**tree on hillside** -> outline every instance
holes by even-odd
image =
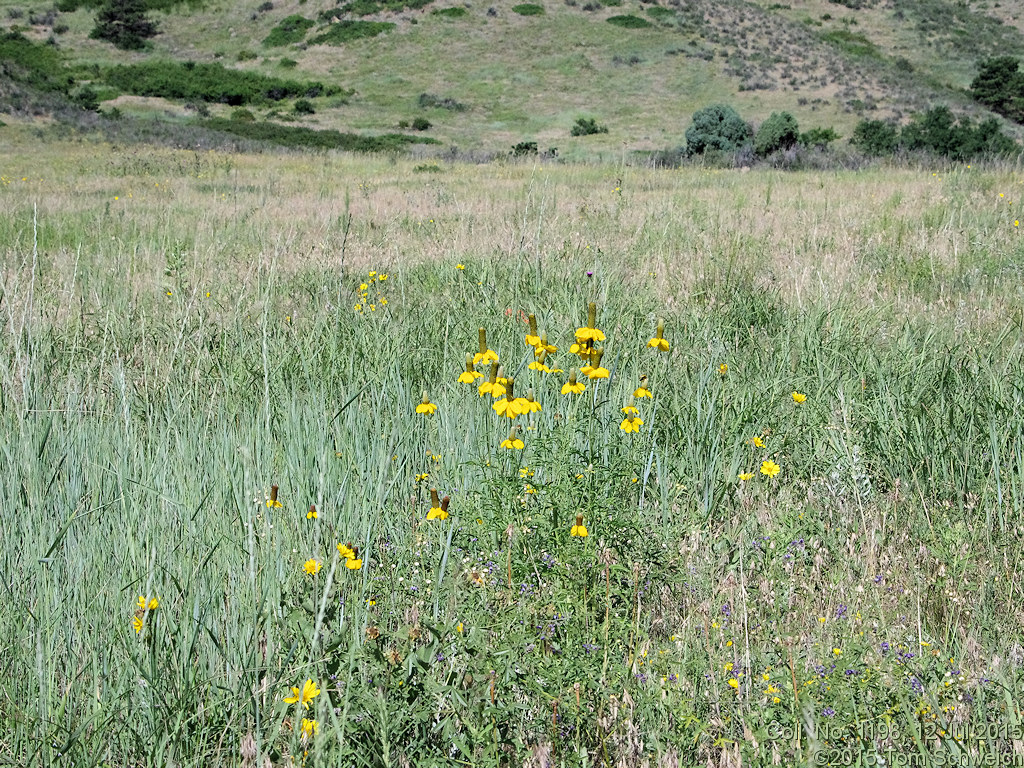
[[[749,126],[731,106],[720,104],[715,104],[694,112],[692,125],[686,130],[687,153],[691,155],[704,153],[710,150],[733,152],[747,144],[751,136],[752,132]]]
[[[139,50],[145,47],[148,39],[159,33],[157,25],[146,17],[147,7],[145,0],[107,0],[97,13],[96,25],[90,34],[91,38],[105,40],[123,50]]]
[[[979,71],[969,87],[974,99],[1001,115],[1018,122],[1024,122],[1024,73],[1019,72],[1019,60],[1011,56],[1003,56],[984,60],[979,65]]]

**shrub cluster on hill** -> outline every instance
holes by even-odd
[[[297,97],[309,98],[340,93],[342,89],[317,82],[300,82],[265,76],[258,73],[229,69],[218,63],[154,61],[130,65],[120,65],[107,70],[104,77],[107,83],[125,92],[137,95],[230,104],[236,106],[261,103]]]
[[[30,86],[41,91],[67,93],[75,82],[64,67],[62,58],[55,47],[33,42],[16,31],[0,35],[0,75],[5,79]]]
[[[1024,123],[1024,73],[1019,71],[1019,60],[1011,56],[1003,56],[986,60],[980,63],[978,73],[972,82],[970,88],[974,99],[1000,115],[1019,123]]]
[[[263,41],[263,45],[267,47],[277,47],[300,42],[305,36],[309,28],[315,25],[314,21],[299,14],[295,14],[287,17],[274,27]]]
[[[925,151],[957,160],[966,160],[985,155],[994,156],[1016,154],[1021,148],[1014,140],[1002,132],[999,122],[996,118],[990,118],[975,124],[966,116],[956,119],[948,107],[937,106],[916,117],[908,124],[902,127],[880,120],[865,120],[856,125],[850,143],[866,154],[878,156],[890,155],[898,151]]]
[[[377,22],[353,20],[340,20],[329,25],[324,32],[310,39],[309,43],[315,45],[341,45],[358,39],[372,37],[393,30],[396,25],[391,22]]]
[[[331,130],[316,130],[304,127],[288,126],[267,122],[259,122],[243,119],[226,119],[220,118],[203,121],[202,125],[207,128],[227,133],[250,140],[270,142],[282,146],[318,149],[332,149],[363,152],[391,152],[404,150],[409,144],[437,144],[437,140],[428,137],[399,134],[387,134],[376,136],[365,136]]]

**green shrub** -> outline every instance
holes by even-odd
[[[95,26],[90,33],[90,38],[104,40],[123,50],[140,50],[146,47],[148,39],[159,33],[157,25],[146,17],[148,9],[144,0],[109,0],[97,12]]]
[[[240,62],[251,61],[258,59],[258,55],[256,52],[246,49],[241,49],[236,56],[236,60]]]
[[[632,29],[648,28],[652,27],[651,23],[640,17],[633,15],[618,15],[607,18],[607,22],[620,27]]]
[[[925,151],[957,160],[967,160],[982,155],[1006,155],[1018,153],[1020,148],[1011,138],[1003,134],[996,119],[990,118],[975,127],[968,117],[961,117],[958,121],[947,106],[937,106],[914,118],[900,133],[899,144],[911,151]]]
[[[325,32],[310,39],[309,43],[315,45],[341,45],[362,38],[369,38],[393,30],[396,25],[390,22],[373,22],[353,20],[343,20],[332,23],[328,26]]]
[[[404,150],[410,143],[435,144],[439,142],[433,138],[400,134],[387,134],[376,136],[364,136],[331,130],[318,130],[295,126],[287,126],[266,122],[250,122],[216,118],[203,121],[202,126],[250,140],[267,142],[289,147],[301,147],[326,150],[331,149],[364,152],[391,152]]]
[[[244,108],[239,108],[232,111],[231,116],[231,120],[243,122],[255,122],[256,118],[253,112]]]
[[[296,114],[305,115],[311,115],[316,113],[314,105],[307,99],[300,99],[296,101],[293,109]]]
[[[292,69],[297,67],[298,63],[296,60],[289,58],[281,58],[279,62],[278,61],[278,66],[287,69]]]
[[[771,114],[760,126],[754,138],[754,148],[757,155],[764,158],[777,151],[788,149],[797,144],[800,135],[798,124],[793,115],[787,112],[782,112]]]
[[[605,134],[609,132],[607,127],[598,125],[594,118],[585,118],[581,117],[576,119],[575,123],[571,131],[571,136],[584,136],[598,134]]]
[[[525,3],[513,6],[511,9],[514,13],[524,16],[533,16],[546,14],[543,6],[531,3]]]
[[[264,47],[275,47],[297,43],[303,40],[309,28],[315,26],[315,21],[298,14],[294,14],[287,17],[274,27],[263,41]]]
[[[535,141],[525,141],[517,144],[512,147],[512,156],[517,157],[536,155],[538,152],[538,147]]]
[[[897,126],[882,120],[862,120],[854,129],[850,143],[866,154],[878,156],[892,154],[898,146],[899,136]]]
[[[300,97],[310,98],[338,93],[341,89],[334,87],[326,87],[317,82],[297,82],[226,68],[218,63],[151,61],[138,64],[117,66],[107,70],[104,76],[106,82],[124,92],[138,95],[229,104],[235,106]]]
[[[0,74],[5,79],[25,84],[42,91],[67,93],[74,82],[72,77],[65,71],[61,54],[52,46],[33,42],[16,31],[0,34]]]
[[[429,164],[424,164],[418,165],[413,168],[413,173],[439,173],[444,170],[436,163],[431,163]]]
[[[439,108],[451,111],[464,111],[468,108],[463,104],[449,97],[439,97],[435,95],[426,93],[422,93],[418,98],[418,106],[423,109],[430,108]]]
[[[732,107],[722,104],[716,104],[704,108],[694,113],[691,126],[685,131],[688,155],[702,154],[708,151],[734,152],[748,143],[752,133],[749,126]]]
[[[412,120],[411,127],[412,129],[418,131],[425,131],[430,129],[432,125],[429,121],[422,117],[418,117]]]
[[[836,46],[846,53],[855,56],[875,58],[881,58],[881,54],[877,46],[862,34],[856,33],[843,29],[836,29],[821,34],[821,39]]]
[[[675,21],[677,17],[675,11],[661,6],[653,6],[646,9],[646,14],[656,21],[666,24],[670,24]]]
[[[458,18],[465,17],[468,13],[464,7],[449,7],[447,8],[432,10],[432,15],[439,16],[446,18]]]
[[[806,147],[813,147],[824,148],[841,137],[832,127],[824,128],[816,127],[800,135],[799,143]]]
[[[345,13],[362,16],[371,15],[386,12],[400,12],[406,10],[419,10],[430,4],[434,0],[354,0],[339,7]]]
[[[970,85],[972,97],[977,101],[997,113],[1017,122],[1024,122],[1024,73],[1019,72],[1019,60],[1011,56],[1002,56],[985,60],[980,63],[978,73]]]

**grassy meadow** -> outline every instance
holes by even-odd
[[[1017,764],[1022,758],[1024,468],[1021,168],[947,167],[794,173],[523,163],[460,165],[379,156],[209,153],[38,140],[34,127],[10,120],[0,152],[0,425],[0,764],[24,766],[583,766],[796,765]],[[479,379],[460,384],[467,355],[493,349],[524,413],[502,416]],[[583,329],[600,329],[604,377],[588,378],[570,349]],[[526,337],[531,313],[552,347],[539,370]],[[565,392],[573,369],[583,392]]]

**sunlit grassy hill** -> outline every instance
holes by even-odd
[[[955,113],[981,114],[966,93],[978,60],[990,55],[1024,53],[1019,3],[892,2],[804,0],[789,3],[695,0],[542,3],[363,2],[334,5],[323,1],[180,4],[168,12],[149,12],[160,31],[143,51],[127,52],[91,37],[97,10],[84,7],[63,12],[42,4],[1,0],[0,25],[39,40],[53,39],[81,82],[93,82],[104,109],[171,120],[193,119],[196,107],[214,116],[229,117],[234,107],[126,94],[104,82],[105,69],[119,64],[166,60],[212,62],[265,75],[338,86],[351,95],[320,95],[310,100],[311,110],[294,111],[292,100],[250,107],[257,121],[269,116],[293,125],[375,134],[411,130],[419,118],[422,135],[462,150],[505,151],[518,142],[535,141],[540,149],[558,148],[561,157],[615,156],[623,151],[660,149],[680,145],[692,112],[711,103],[728,102],[755,125],[779,109],[793,112],[803,129],[832,126],[846,138],[863,118],[904,118],[938,104],[949,104]],[[578,117],[590,117],[609,132],[577,138],[569,135]]]

